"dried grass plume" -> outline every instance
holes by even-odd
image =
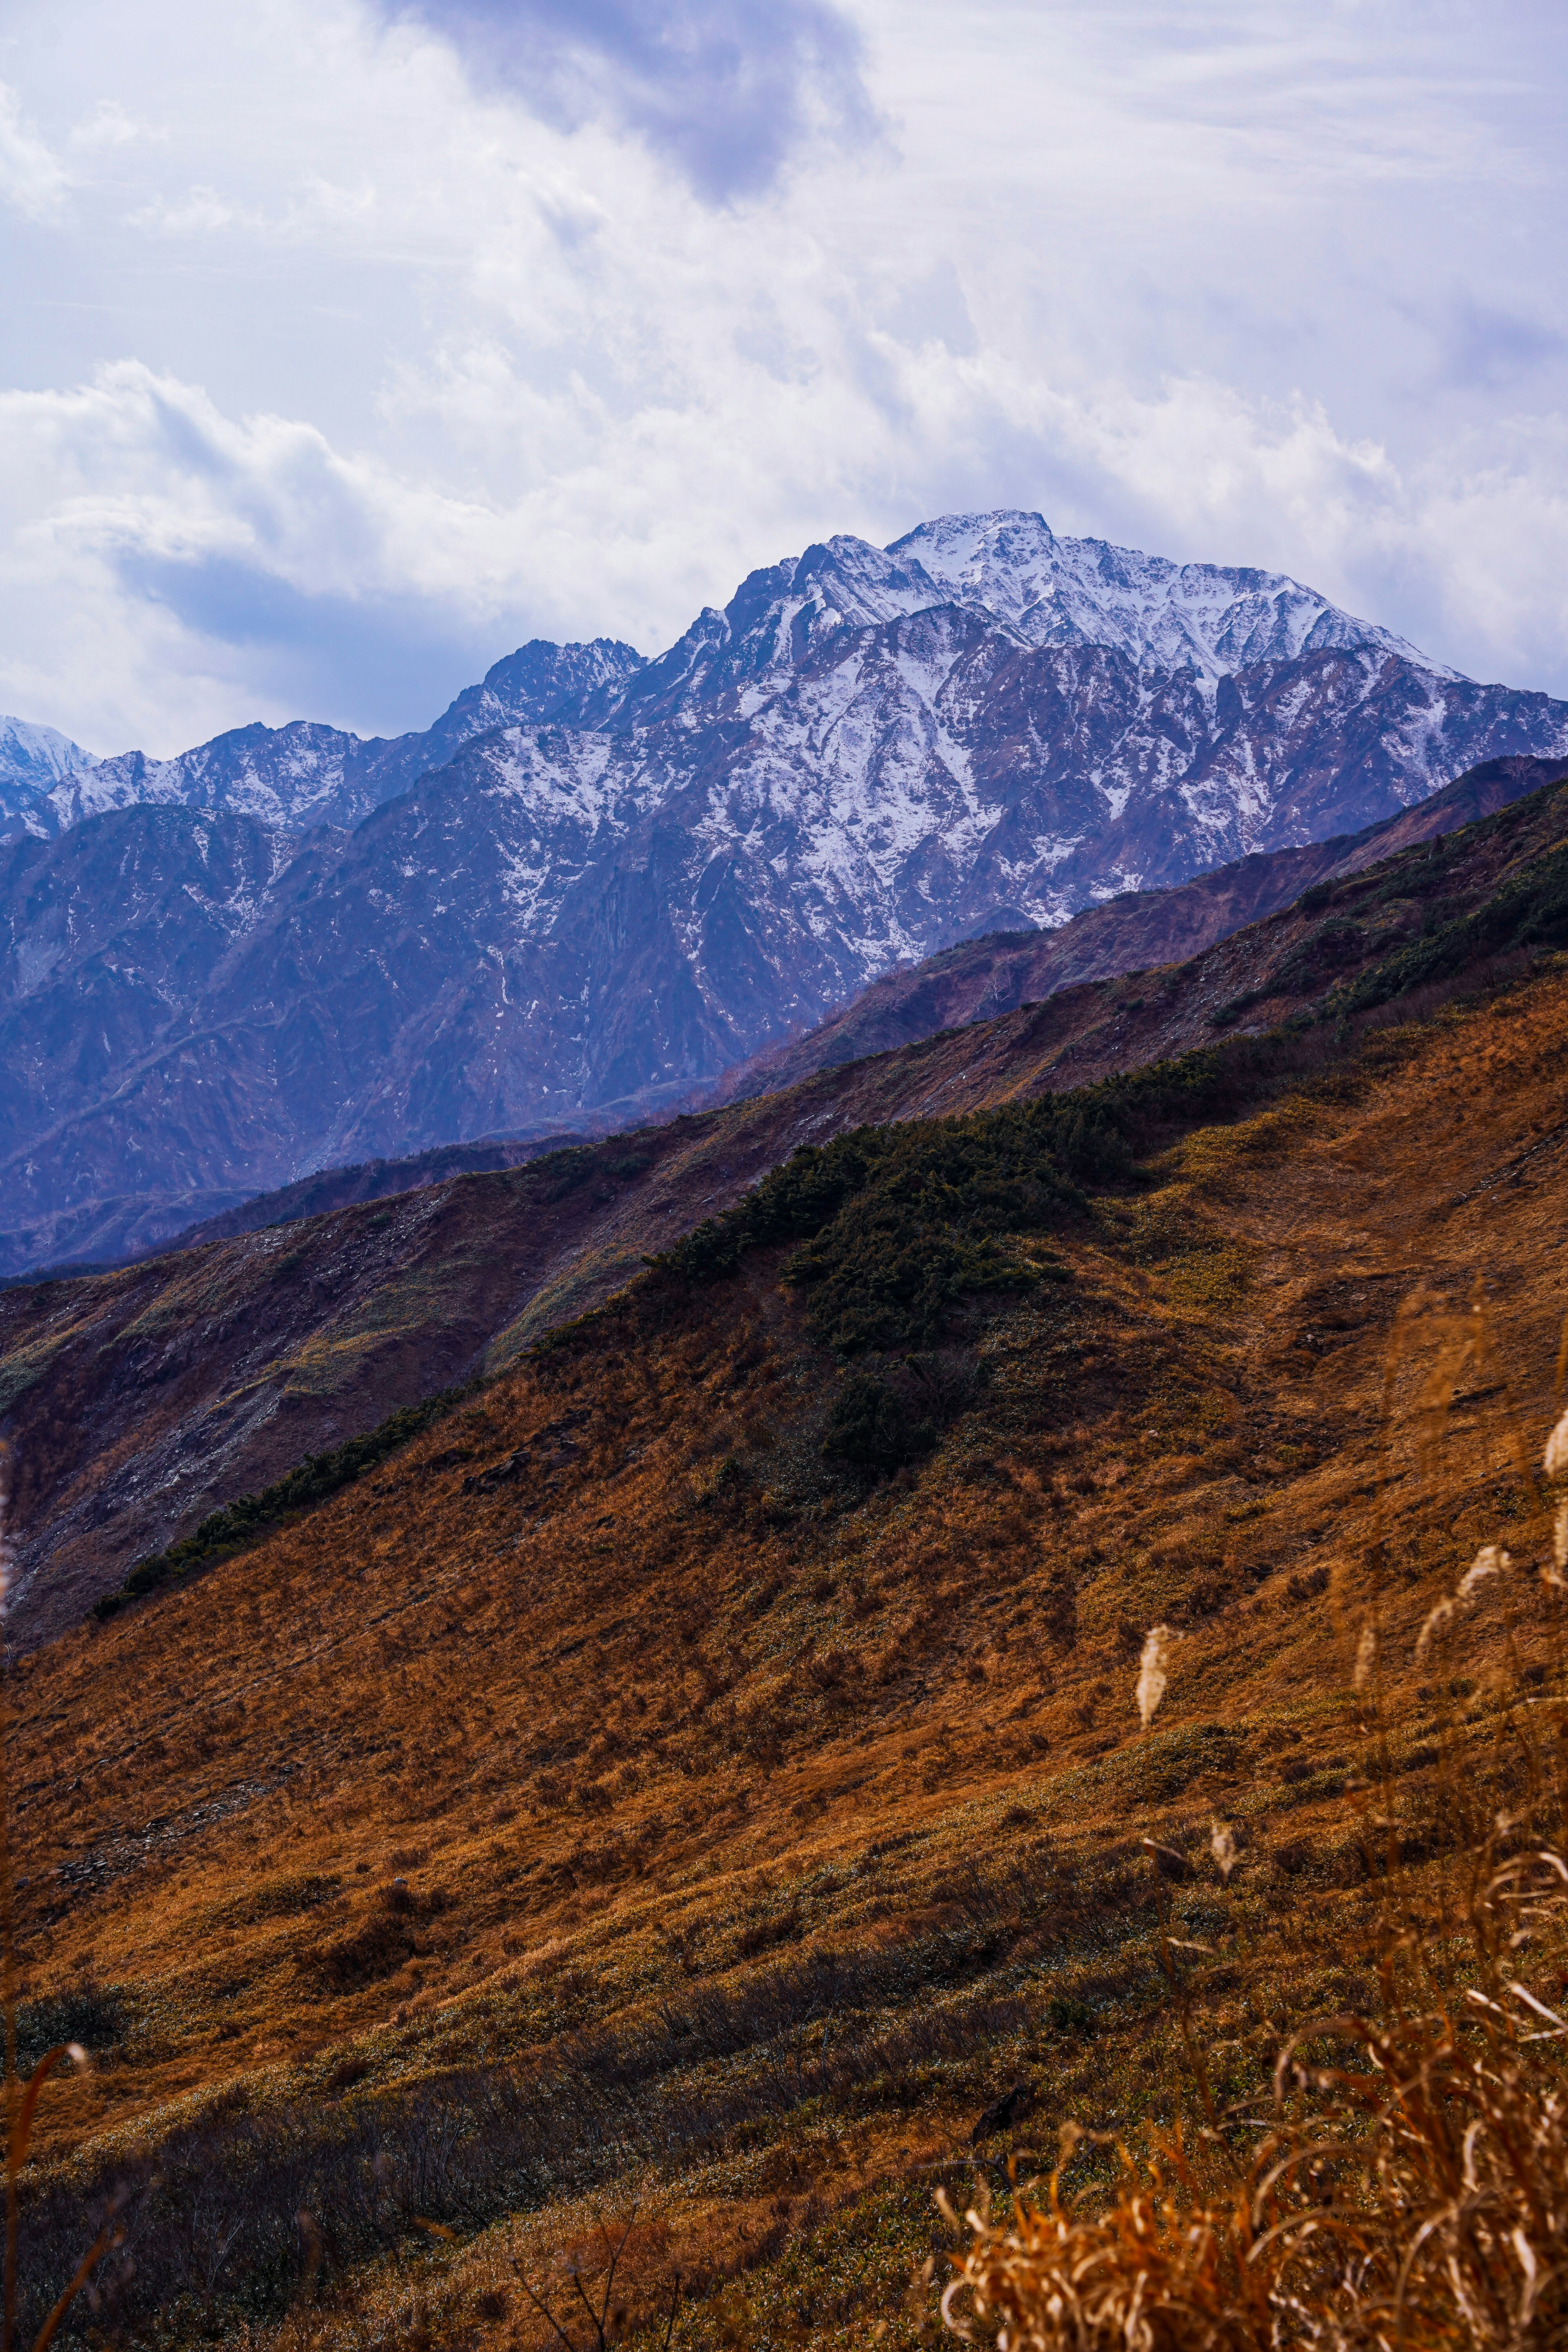
[[[1148,1728],[1164,1696],[1168,1684],[1167,1664],[1171,1635],[1169,1627],[1162,1623],[1151,1628],[1145,1638],[1135,1690],[1136,1700],[1143,1727]]]
[[[1564,1411],[1549,1436],[1544,1449],[1543,1465],[1546,1475],[1552,1479],[1568,1475],[1568,1411]]]

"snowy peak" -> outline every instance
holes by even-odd
[[[1016,510],[1000,510],[989,513],[948,515],[921,525],[892,544],[887,553],[915,563],[940,586],[944,595],[980,606],[1015,625],[1058,594],[1062,543],[1057,541],[1041,515]]]
[[[796,564],[793,590],[804,602],[809,597],[845,625],[858,626],[881,625],[947,601],[945,587],[915,558],[900,557],[896,550],[880,550],[851,535],[838,534],[826,542],[808,549]]]
[[[1038,512],[1003,509],[930,520],[885,549],[843,532],[748,575],[721,611],[708,606],[668,652],[647,663],[628,645],[606,638],[563,646],[534,639],[497,663],[426,731],[371,740],[309,721],[239,728],[167,761],[133,751],[100,761],[50,729],[0,719],[0,837],[24,831],[48,837],[82,818],[141,803],[179,803],[244,814],[285,831],[315,825],[352,826],[454,757],[474,736],[510,727],[559,727],[621,739],[670,725],[688,737],[718,722],[749,724],[812,679],[834,674],[858,710],[846,738],[866,742],[867,692],[849,673],[863,656],[878,676],[904,677],[893,702],[931,704],[978,630],[993,660],[1039,652],[1115,654],[1132,665],[1149,696],[1183,677],[1212,703],[1219,677],[1336,651],[1379,667],[1393,657],[1433,680],[1453,678],[1392,634],[1336,609],[1323,595],[1280,574],[1169,561],[1094,540],[1058,538]],[[904,624],[956,606],[966,617],[929,677],[925,624],[910,635]],[[938,724],[904,715],[919,736]]]
[[[276,729],[253,721],[165,761],[135,751],[100,761],[50,730],[0,719],[0,820],[12,819],[5,830],[49,838],[82,819],[139,805],[182,805],[242,814],[286,833],[321,824],[351,827],[432,770],[445,765],[468,740],[483,732],[515,725],[596,727],[644,660],[626,644],[602,639],[563,646],[535,639],[492,666],[481,684],[466,688],[430,729],[394,739],[366,738],[315,722],[296,719]]]
[[[5,825],[5,820],[17,820],[22,829],[36,829],[37,812],[53,792],[89,773],[99,764],[96,756],[54,729],[10,716],[0,716],[0,829],[17,830],[16,824]]]
[[[884,625],[949,602],[947,593],[920,565],[846,533],[747,575],[722,612],[708,606],[669,650],[637,672],[615,708],[617,726],[644,726],[684,714],[688,720],[724,707],[748,717],[774,695],[785,689],[801,668],[840,657],[844,633]]]
[[[1141,673],[1196,674],[1207,692],[1219,677],[1330,650],[1405,662],[1435,677],[1453,677],[1392,633],[1337,609],[1320,593],[1284,576],[1255,569],[1179,563],[1099,541],[1058,538],[1037,512],[1000,511],[938,517],[884,549],[841,533],[746,577],[721,613],[708,606],[670,650],[633,675],[613,709],[616,728],[643,727],[673,718],[695,724],[721,709],[749,719],[802,673],[845,659],[848,634],[888,626],[945,605],[962,605],[1005,642],[1036,650],[1100,648],[1122,656]]]
[[[993,513],[946,516],[919,526],[886,551],[923,569],[950,596],[983,606],[1039,646],[1096,644],[1121,652],[1141,669],[1194,669],[1212,679],[1243,667],[1331,649],[1395,656],[1442,677],[1457,675],[1429,661],[1398,635],[1335,608],[1322,594],[1285,576],[1254,569],[1173,562],[1096,540],[1058,539],[1039,514],[1003,509]]]
[[[86,772],[98,764],[97,757],[54,729],[8,716],[0,716],[0,783],[29,784],[43,791],[74,774]]]
[[[333,819],[360,745],[353,735],[315,722],[293,721],[275,730],[257,721],[228,731],[170,760],[155,760],[138,751],[103,760],[87,775],[68,779],[48,796],[50,811],[61,827],[111,811],[142,805],[178,805],[238,812],[281,830]]]
[[[475,733],[498,726],[555,724],[574,726],[592,725],[633,676],[644,667],[644,657],[622,642],[601,638],[591,642],[563,645],[536,638],[493,665],[480,685],[463,689],[430,730],[431,736],[456,746]]]

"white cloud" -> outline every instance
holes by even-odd
[[[386,11],[392,21],[410,13],[454,45],[482,86],[506,85],[565,122],[616,120],[672,162],[699,194],[722,202],[767,188],[790,157],[824,131],[871,136],[876,117],[861,78],[861,41],[851,17],[828,0],[795,0],[785,9],[772,0],[401,0]]]
[[[509,86],[477,89],[448,39],[346,0],[273,0],[254,13],[147,0],[133,28],[104,0],[26,1],[8,65],[38,131],[72,153],[70,204],[22,234],[10,316],[27,389],[0,401],[0,702],[95,744],[172,749],[220,724],[303,710],[367,727],[414,723],[521,635],[616,633],[652,651],[748,570],[839,528],[886,539],[948,506],[1037,505],[1054,523],[1161,551],[1289,569],[1469,672],[1568,691],[1568,606],[1557,561],[1568,490],[1561,161],[1552,127],[1565,73],[1528,0],[1506,3],[1483,37],[1464,12],[1212,0],[1197,6],[866,0],[856,9],[866,99],[886,132],[856,143],[821,106],[753,192],[706,183],[689,152],[615,108],[531,117]],[[96,108],[168,136],[71,138]]]
[[[41,220],[56,216],[61,208],[70,179],[62,163],[25,117],[16,92],[0,83],[0,194],[29,219]]]
[[[144,139],[167,141],[168,130],[133,120],[118,101],[109,99],[100,99],[88,115],[73,125],[69,133],[69,145],[74,149],[113,148],[124,146]]]

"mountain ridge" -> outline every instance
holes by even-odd
[[[811,1032],[727,1072],[708,1099],[724,1103],[791,1086],[817,1070],[907,1045],[944,1029],[985,1020],[1083,982],[1136,974],[1148,968],[1194,957],[1226,937],[1292,904],[1308,888],[1353,874],[1368,864],[1476,821],[1568,773],[1568,763],[1517,757],[1484,762],[1420,803],[1359,832],[1269,854],[1258,853],[1160,893],[1131,893],[1099,903],[1053,930],[984,935],[884,977]]]
[[[1374,651],[1414,663],[1434,677],[1468,684],[1392,632],[1347,614],[1290,577],[1254,568],[1175,562],[1097,540],[1058,538],[1037,512],[1000,509],[944,516],[919,525],[882,551],[844,533],[750,575],[724,612],[708,606],[677,645],[651,661],[610,638],[559,646],[536,638],[492,665],[481,682],[463,689],[430,728],[394,738],[367,738],[305,719],[273,727],[250,721],[165,760],[137,751],[105,757],[88,752],[54,730],[0,716],[0,814],[46,836],[107,809],[168,802],[251,815],[283,828],[355,822],[449,756],[471,735],[515,723],[635,724],[650,689],[628,690],[638,672],[690,675],[681,649],[729,633],[772,587],[814,583],[829,570],[852,592],[831,607],[839,625],[893,620],[952,601],[979,606],[1031,646],[1097,645],[1122,652],[1140,667],[1194,667],[1211,681],[1249,664],[1331,649]]]
[[[1176,564],[1095,542],[1056,540],[1039,516],[1008,512],[926,524],[888,551],[843,534],[752,575],[653,662],[614,646],[522,648],[446,714],[458,748],[345,831],[318,824],[289,832],[235,810],[134,804],[0,853],[0,1110],[12,1143],[0,1158],[9,1208],[0,1273],[100,1248],[112,1227],[153,1245],[192,1220],[332,1163],[405,1156],[479,1136],[602,1129],[658,1115],[852,999],[879,973],[982,931],[1054,924],[1096,902],[1384,819],[1485,758],[1568,753],[1568,704],[1459,678],[1281,575]],[[526,701],[529,721],[488,722]]]
[[[449,758],[469,736],[520,720],[545,724],[590,719],[643,661],[631,646],[602,639],[562,646],[534,639],[492,665],[481,682],[464,688],[431,727],[395,738],[366,738],[317,722],[294,719],[276,728],[252,721],[164,761],[136,751],[100,759],[67,744],[78,758],[46,772],[41,761],[26,765],[24,739],[54,732],[0,719],[0,840],[25,831],[47,839],[91,816],[132,806],[173,804],[245,815],[289,834],[321,824],[351,826]],[[7,731],[21,730],[15,757]]]
[[[1131,894],[1085,911],[1055,931],[986,934],[883,978],[806,1035],[735,1068],[679,1107],[692,1113],[788,1087],[821,1069],[876,1055],[949,1028],[991,1019],[1067,988],[1189,958],[1299,898],[1302,890],[1490,814],[1568,772],[1563,763],[1519,759],[1486,762],[1423,802],[1356,835],[1245,860],[1162,893]],[[94,1259],[89,1250],[37,1271],[50,1277],[100,1271],[143,1255],[183,1250],[444,1181],[451,1175],[521,1165],[543,1152],[593,1142],[594,1129],[541,1138],[480,1138],[410,1155],[320,1170],[294,1183],[222,1207],[148,1244]],[[112,1208],[86,1236],[114,1231]],[[31,1277],[14,1273],[0,1278],[15,1284]]]
[[[801,1146],[820,1147],[851,1132],[1016,1106],[1138,1072],[1206,1071],[1215,1049],[1236,1057],[1237,1102],[1258,1096],[1258,1070],[1311,1075],[1335,1061],[1340,1034],[1517,980],[1568,942],[1568,783],[1548,784],[1437,841],[1414,843],[1343,875],[1181,964],[1119,980],[1085,981],[986,1022],[806,1075],[790,1087],[487,1172],[462,1176],[110,1272],[0,1291],[0,1411],[16,1454],[14,1627],[24,1647],[71,1623],[142,1555],[181,1538],[200,1517],[444,1386],[506,1367],[549,1333],[601,1306],[656,1256],[721,1218]]]

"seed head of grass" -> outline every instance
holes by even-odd
[[[1425,1662],[1433,1644],[1447,1628],[1455,1614],[1455,1601],[1450,1598],[1445,1598],[1431,1610],[1423,1624],[1415,1644],[1415,1658],[1418,1665]]]
[[[1511,1566],[1511,1557],[1507,1550],[1494,1544],[1480,1548],[1452,1594],[1438,1601],[1427,1615],[1415,1645],[1417,1664],[1425,1662],[1434,1643],[1449,1629],[1460,1609],[1469,1608],[1484,1582]]]
[[[1480,1549],[1458,1585],[1455,1598],[1462,1602],[1470,1601],[1485,1580],[1497,1574],[1510,1565],[1510,1555],[1496,1545],[1489,1545]]]
[[[1568,1475],[1568,1411],[1565,1411],[1553,1428],[1546,1443],[1543,1456],[1543,1465],[1546,1475],[1551,1479]]]
[[[1171,1636],[1169,1628],[1163,1623],[1151,1627],[1145,1638],[1135,1690],[1136,1701],[1143,1727],[1147,1729],[1162,1702],[1167,1688],[1167,1661]]]

